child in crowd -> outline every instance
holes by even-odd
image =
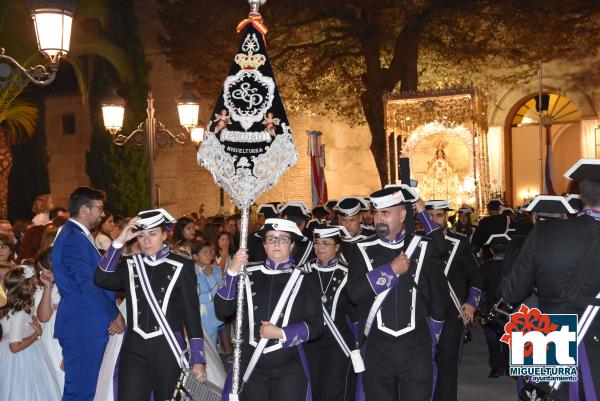
[[[220,267],[212,264],[214,258],[214,254],[210,243],[204,242],[193,246],[192,251],[192,257],[195,262],[195,266],[198,284],[200,299],[200,307],[202,324],[208,335],[211,341],[213,346],[216,346],[218,331],[223,322],[217,319],[215,312],[213,299],[217,291],[222,278]]]
[[[7,296],[7,304],[0,309],[0,322],[4,334],[0,346],[0,400],[39,401],[57,401],[61,399],[59,383],[54,375],[49,356],[41,342],[36,340],[42,335],[42,327],[35,316],[32,316],[34,305],[34,294],[36,289],[35,270],[29,266],[21,265],[10,271],[5,277],[4,283]]]
[[[60,299],[60,295],[54,281],[54,276],[52,272],[51,255],[52,248],[48,248],[40,253],[36,259],[35,267],[40,280],[34,295],[36,316],[42,325],[43,332],[40,339],[46,350],[52,364],[53,372],[60,386],[61,394],[64,386],[64,377],[62,349],[57,339],[54,338],[54,328],[56,317],[56,312]]]

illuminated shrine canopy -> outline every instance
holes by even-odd
[[[388,178],[389,182],[398,182],[398,156],[408,157],[410,161],[411,177],[417,180],[419,192],[424,200],[441,199],[449,200],[455,209],[466,203],[480,210],[489,198],[489,173],[488,173],[486,100],[475,88],[462,88],[448,91],[402,93],[398,96],[387,95],[384,100],[387,141]]]
[[[555,93],[544,93],[542,96],[541,106],[542,114],[542,124],[546,125],[563,124],[578,123],[582,117],[575,104],[565,97]],[[518,127],[532,125],[538,125],[539,117],[539,96],[536,95],[525,101],[517,110],[511,124],[514,127]]]

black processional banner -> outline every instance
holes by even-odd
[[[293,143],[291,131],[287,116],[274,77],[266,49],[264,34],[266,29],[259,14],[251,16],[240,23],[238,30],[244,32],[241,45],[234,59],[220,95],[217,100],[204,141],[198,152],[198,163],[211,171],[217,184],[226,190],[237,205],[241,208],[250,206],[262,193],[275,185],[281,176],[297,159],[297,152]]]

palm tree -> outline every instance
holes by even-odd
[[[13,163],[13,157],[11,151],[11,145],[26,137],[31,137],[34,133],[38,118],[38,110],[35,105],[15,98],[11,103],[7,104],[4,108],[0,108],[0,218],[6,218],[8,210],[8,182]]]
[[[109,62],[123,81],[127,81],[131,75],[132,68],[124,52],[118,45],[111,42],[102,36],[102,30],[108,28],[109,12],[107,2],[100,0],[79,0],[73,23],[71,46],[67,61],[71,65],[75,75],[84,105],[88,105],[89,88],[96,61],[101,58]],[[36,128],[38,113],[36,106],[19,99],[30,83],[21,77],[17,71],[6,64],[0,64],[0,218],[5,218],[7,213],[8,181],[12,166],[11,146],[32,136]],[[36,48],[34,30],[28,10],[22,0],[3,0],[0,5],[0,45],[6,48],[10,55],[26,67],[42,63],[41,56]]]

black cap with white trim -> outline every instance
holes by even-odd
[[[470,214],[474,212],[474,209],[470,206],[468,204],[464,204],[456,211],[461,214]]]
[[[484,245],[488,246],[501,245],[506,245],[512,239],[505,233],[501,234],[494,234],[490,236]]]
[[[333,200],[329,200],[325,203],[325,207],[330,211],[334,211],[334,209],[335,207],[338,202],[338,200],[332,199]]]
[[[355,197],[361,202],[362,206],[361,209],[362,211],[366,211],[370,210],[371,206],[371,204],[369,200],[362,197]]]
[[[426,202],[425,201],[425,206],[426,210],[437,210],[452,211],[454,210],[451,205],[449,201],[445,200],[430,200]]]
[[[266,204],[262,204],[258,206],[257,213],[262,214],[267,218],[274,218],[278,217],[279,214],[276,206],[270,203]]]
[[[323,206],[321,205],[317,205],[319,206],[314,207],[311,212],[312,216],[316,218],[322,218],[326,217],[328,213],[327,209]]]
[[[532,201],[524,210],[528,212],[539,213],[568,213],[573,214],[578,213],[569,203],[565,197],[556,195],[537,195]]]
[[[156,209],[138,212],[139,221],[138,219],[137,226],[141,229],[150,229],[162,226],[168,224],[172,224],[176,223],[176,219],[164,209],[160,208]]]
[[[299,242],[304,242],[308,240],[302,233],[298,227],[295,223],[286,219],[272,218],[270,219],[266,219],[265,223],[261,229],[255,233],[255,236],[259,238],[265,238],[267,231],[284,231],[289,233],[294,241]]]
[[[386,185],[383,189],[373,192],[370,196],[371,203],[374,209],[382,209],[408,203],[414,202],[420,198],[415,189],[414,189],[404,184],[394,184],[390,185]]]
[[[585,180],[592,180],[600,182],[600,159],[580,159],[570,168],[567,171],[564,175],[564,177],[570,180],[582,181]]]
[[[360,199],[357,197],[351,196],[347,196],[349,197],[344,197],[339,200],[333,210],[338,214],[343,215],[349,217],[354,216],[359,214],[364,206]]]
[[[313,238],[314,240],[322,238],[341,238],[343,235],[340,226],[334,225],[319,225],[314,228],[313,233]]]
[[[486,206],[489,208],[496,209],[500,209],[504,204],[502,200],[500,199],[491,199],[488,201]]]
[[[305,203],[301,201],[289,201],[279,208],[279,211],[281,215],[289,216],[310,217],[309,211]]]

